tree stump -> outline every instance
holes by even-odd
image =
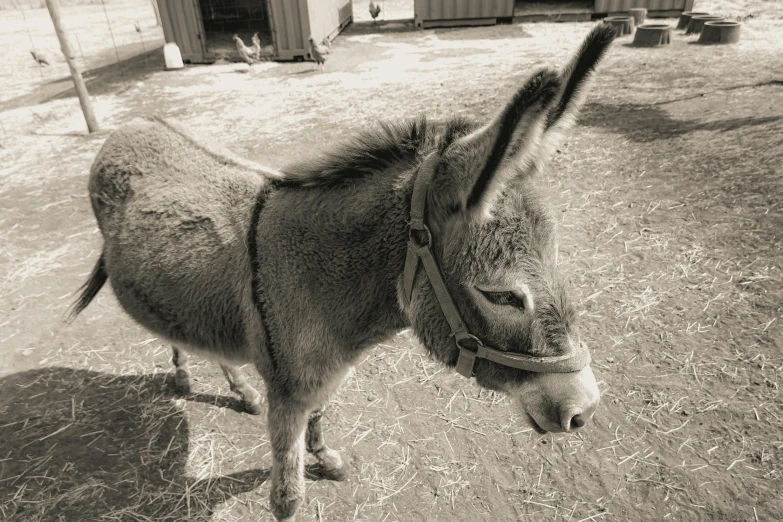
[[[647,12],[647,8],[630,8],[627,13],[634,18],[635,24],[637,27],[643,24],[646,18]]]
[[[699,34],[703,27],[706,22],[718,21],[722,21],[724,19],[720,16],[714,15],[701,15],[697,16],[692,16],[687,26],[685,34],[688,35],[695,34]]]
[[[700,44],[729,44],[739,42],[741,23],[733,21],[718,21],[716,22],[706,22],[703,27],[698,42]]]
[[[670,44],[671,40],[671,27],[666,24],[647,24],[638,27],[634,38],[633,45],[643,47],[650,47]]]
[[[629,34],[632,34],[635,28],[634,23],[634,18],[631,16],[613,16],[609,17],[605,17],[604,21],[612,25],[615,29],[618,37]]]
[[[710,14],[704,12],[686,11],[680,15],[676,29],[681,30],[686,29],[688,24],[690,20],[693,16],[707,16]]]

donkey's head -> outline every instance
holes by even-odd
[[[535,189],[533,179],[560,134],[574,120],[588,78],[615,35],[613,28],[600,24],[590,33],[578,53],[562,71],[547,70],[537,71],[488,124],[450,140],[421,167],[431,169],[432,183],[427,193],[425,221],[432,235],[432,251],[449,293],[468,331],[485,344],[502,352],[545,357],[565,356],[582,351],[575,325],[576,312],[568,300],[557,272],[555,221]],[[509,393],[516,398],[536,431],[570,431],[582,426],[592,415],[599,401],[599,391],[589,365],[565,374],[514,368],[485,359],[477,359],[471,370],[481,386]],[[415,332],[438,358],[450,365],[457,365],[459,354],[449,322],[436,295],[438,283],[432,284],[426,270],[419,270],[411,280],[410,302],[405,305]]]

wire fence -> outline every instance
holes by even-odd
[[[60,0],[64,23],[76,56],[76,62],[81,66],[92,95],[96,94],[90,87],[110,77],[116,89],[122,89],[121,81],[131,81],[134,72],[163,69],[163,61],[160,49],[164,42],[155,0]],[[53,100],[73,89],[69,68],[65,61],[44,0],[0,0],[0,48],[4,49],[4,60],[0,61],[0,122],[12,120],[8,112],[27,110],[42,114],[54,107]],[[0,137],[10,129],[5,123],[0,131]]]

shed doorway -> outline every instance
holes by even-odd
[[[238,35],[249,48],[252,44],[252,36],[257,32],[263,49],[261,55],[271,59],[275,54],[268,7],[266,0],[198,0],[201,14],[205,38],[206,54],[217,59],[236,59],[237,52],[235,43],[232,38],[234,34]]]

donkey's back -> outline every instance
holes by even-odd
[[[243,362],[255,359],[258,348],[258,338],[257,317],[245,311],[253,309],[250,283],[251,269],[247,245],[254,205],[267,178],[275,175],[195,139],[182,129],[168,122],[157,120],[135,120],[110,135],[90,169],[89,191],[94,212],[104,239],[104,249],[92,278],[94,292],[86,292],[76,308],[86,306],[107,276],[123,309],[141,324],[172,341],[203,349],[228,361]]]

